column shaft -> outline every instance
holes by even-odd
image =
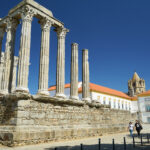
[[[43,20],[40,21],[41,27],[42,29],[41,44],[40,60],[39,77],[39,85],[38,94],[47,95],[49,95],[48,89],[48,85],[49,69],[49,46],[50,36],[50,32],[51,22],[48,20],[43,19]]]
[[[0,27],[0,62],[1,64],[1,59],[2,47],[2,43],[5,32],[5,28],[4,27]]]
[[[2,27],[0,27],[0,92],[2,89],[2,80],[3,68],[4,63],[3,65],[4,62],[3,61],[4,57],[3,59],[2,48],[2,43],[5,31],[6,30]]]
[[[22,23],[21,38],[20,45],[19,58],[18,71],[18,75],[17,86],[16,91],[20,91],[29,92],[28,87],[28,78],[29,72],[30,50],[31,34],[31,24],[33,16],[33,11],[29,9],[31,8],[26,9],[26,6],[25,8],[25,12],[22,13]]]
[[[56,97],[60,97],[64,98],[66,97],[64,93],[65,79],[65,38],[66,34],[68,31],[67,29],[63,28],[58,28],[56,29],[58,40],[58,46],[57,61],[57,71],[56,75],[57,73],[56,77],[57,75],[56,79],[57,77],[56,82]]]
[[[89,77],[89,68],[88,55],[88,51],[89,50],[85,49],[83,51],[83,58],[82,62],[83,60],[82,65],[83,65],[82,70],[82,100],[84,100],[90,102],[91,100],[90,96],[90,92]]]
[[[11,92],[14,92],[16,88],[16,81],[17,69],[18,61],[18,57],[14,56],[14,60],[13,69],[12,81],[11,88]]]
[[[10,93],[10,87],[12,83],[12,72],[14,60],[14,55],[15,41],[16,29],[18,24],[18,20],[17,20],[13,18],[8,18],[6,22],[7,26],[6,33],[7,31],[6,42],[5,51],[4,64],[4,68],[5,68],[3,72],[2,79],[2,92],[0,93],[7,94],[9,91]]]
[[[4,52],[2,52],[1,55],[0,69],[0,91],[2,91],[2,77],[4,69]]]
[[[79,99],[78,94],[78,45],[77,43],[73,43],[72,46],[71,62],[71,83],[70,94],[70,98],[73,99],[77,100]]]

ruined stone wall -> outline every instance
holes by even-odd
[[[16,120],[15,122],[14,118],[17,118],[17,108],[16,110],[17,106],[17,102],[12,102],[8,100],[0,100],[0,125],[11,125],[9,124],[14,125],[16,125]]]
[[[103,106],[99,107],[95,107],[87,104],[79,105],[68,104],[64,102],[62,103],[53,103],[45,101],[46,102],[33,100],[18,100],[16,105],[12,104],[10,110],[14,110],[14,115],[12,115],[5,121],[6,125],[11,126],[11,130],[8,128],[3,128],[3,132],[1,132],[2,126],[0,130],[0,138],[3,144],[7,145],[11,143],[11,145],[26,144],[46,142],[51,141],[67,139],[80,138],[92,136],[97,136],[108,133],[119,132],[126,131],[127,127],[130,120],[135,120],[137,115],[131,115],[129,111],[116,110],[110,109]],[[12,125],[17,124],[14,126],[12,131]],[[7,140],[3,139],[7,136]]]
[[[132,119],[130,113],[127,111],[123,111],[112,109],[101,107],[102,108],[89,107],[88,105],[80,106],[63,105],[59,104],[45,103],[32,100],[20,100],[22,101],[18,101],[18,114],[17,118],[18,120],[17,125],[42,125],[46,126],[57,127],[72,128],[72,126],[77,127],[86,127],[84,126],[93,127],[100,127],[100,128],[105,125],[105,127],[109,126],[111,123],[111,126],[116,126],[120,127],[122,125],[127,125],[129,120]]]

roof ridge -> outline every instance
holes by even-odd
[[[121,91],[107,87],[100,85],[98,85],[94,83],[89,83],[91,84],[95,84],[93,85],[99,86],[112,90],[117,91],[123,93],[127,95],[127,94]]]
[[[90,82],[90,91],[94,91],[107,94],[110,95],[116,96],[129,99],[132,99],[132,97],[131,97],[125,93],[121,91],[119,91],[115,89],[110,88],[100,85],[93,83]],[[51,91],[56,90],[56,86],[52,86],[54,87],[51,87],[47,90]],[[70,83],[66,83],[68,84],[65,84],[65,88],[70,88]],[[82,86],[80,87],[78,87],[78,92],[82,92]],[[77,82],[80,83],[82,82]]]

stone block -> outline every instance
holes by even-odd
[[[87,137],[94,136],[98,136],[103,134],[124,131],[126,130],[126,127],[131,119],[136,120],[136,116],[131,115],[129,112],[117,110],[111,110],[100,108],[85,106],[72,106],[62,105],[58,103],[54,105],[53,103],[46,103],[40,102],[33,100],[22,100],[18,101],[19,105],[15,104],[16,109],[9,109],[13,112],[8,112],[6,117],[3,116],[2,110],[0,110],[0,120],[4,120],[6,118],[4,123],[13,125],[17,124],[17,130],[12,130],[8,127],[10,135],[7,135],[6,138],[2,138],[9,141],[3,141],[3,144],[8,145],[10,144],[14,145],[38,143],[49,141],[53,141],[61,139],[70,139]],[[0,102],[0,108],[4,107]],[[15,106],[9,104],[10,108]],[[3,131],[0,126],[0,134],[2,130]],[[1,137],[0,141],[2,141]]]
[[[22,125],[34,125],[34,120],[24,120],[23,118],[22,123]]]

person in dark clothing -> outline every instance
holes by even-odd
[[[142,127],[142,126],[138,120],[136,120],[135,126],[138,136],[139,137],[140,137],[140,133],[143,128]]]

